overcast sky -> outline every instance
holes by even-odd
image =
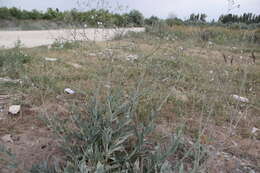
[[[154,15],[158,16],[162,18],[167,18],[170,13],[174,14],[178,17],[185,19],[192,13],[206,13],[209,19],[217,18],[222,14],[226,14],[229,8],[227,0],[106,0],[113,8],[118,7],[118,5],[114,5],[117,3],[125,7],[128,6],[128,10],[135,9],[140,11],[147,17]],[[81,8],[87,5],[79,5],[77,2],[78,0],[0,0],[0,5],[3,6],[9,6],[7,7],[15,6],[22,9],[34,9],[45,10],[49,7],[55,8],[59,8],[61,10],[69,10],[74,8],[83,9]],[[260,0],[236,0],[236,4],[240,4],[240,8],[234,8],[231,13],[240,14],[246,12],[251,12],[256,14],[260,14]],[[82,2],[90,2],[101,1],[103,0],[80,0]],[[127,10],[120,10],[126,12]],[[109,5],[104,5],[107,7]]]

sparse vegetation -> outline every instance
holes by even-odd
[[[31,58],[30,56],[25,54],[19,47],[19,42],[17,46],[17,47],[10,50],[4,50],[0,52],[0,76],[2,77],[19,78],[21,74],[22,75],[24,67],[23,65],[29,62]]]
[[[47,20],[64,20],[82,23],[88,21],[91,26],[99,27],[98,22],[102,23],[103,27],[120,26],[140,26],[147,25],[146,32],[115,35],[114,40],[99,42],[69,40],[63,41],[57,39],[52,45],[33,48],[21,48],[19,41],[14,49],[0,50],[0,77],[21,80],[20,84],[6,87],[5,81],[0,82],[0,135],[8,133],[15,139],[13,144],[0,140],[0,169],[7,163],[16,163],[19,171],[35,173],[136,172],[140,173],[199,172],[259,172],[260,120],[260,96],[259,29],[253,30],[247,28],[227,27],[222,27],[207,23],[205,14],[193,14],[187,22],[172,16],[164,21],[154,16],[146,20],[139,11],[133,11],[128,14],[112,14],[105,10],[94,10],[86,12],[73,11],[67,12],[50,9],[45,13],[34,11],[30,12],[17,9],[0,8],[13,18],[37,20],[37,18]],[[22,104],[21,112],[15,116],[5,116],[8,104]],[[2,93],[12,95],[2,109]],[[12,152],[2,147],[2,143],[7,146],[12,146]],[[71,94],[64,92],[65,87],[76,92]],[[239,100],[241,95],[246,101]],[[21,144],[21,149],[14,149]],[[92,21],[91,14],[96,16]]]

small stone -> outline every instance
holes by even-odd
[[[7,111],[11,114],[15,115],[19,113],[21,109],[21,106],[19,105],[13,105],[9,107],[9,111]]]
[[[58,60],[57,58],[51,58],[45,57],[45,60],[48,61],[54,62]]]
[[[254,134],[258,131],[260,130],[260,129],[253,127],[252,131],[250,132],[253,134]]]
[[[233,98],[238,101],[246,103],[249,103],[249,99],[247,99],[247,98],[236,95],[232,95]]]
[[[96,56],[96,54],[94,53],[89,53],[89,56]]]
[[[77,69],[83,68],[82,67],[82,66],[78,64],[74,63],[69,63],[70,65]]]
[[[3,142],[8,143],[8,142],[13,143],[14,141],[12,139],[10,134],[6,135],[4,135],[1,139]]]
[[[67,88],[65,90],[64,88],[64,92],[68,94],[75,94],[75,91],[71,90],[73,89]]]
[[[208,42],[209,45],[213,45],[213,42],[211,41]]]
[[[138,56],[136,55],[130,55],[126,57],[126,60],[131,61],[137,60],[138,58]]]

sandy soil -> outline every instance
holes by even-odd
[[[10,48],[14,47],[18,40],[20,40],[23,46],[26,47],[33,47],[52,44],[56,39],[71,40],[81,40],[102,41],[111,39],[114,37],[119,34],[123,35],[129,31],[137,32],[141,32],[145,30],[144,28],[123,28],[119,29],[91,29],[63,30],[58,30],[24,31],[0,31],[0,48]]]

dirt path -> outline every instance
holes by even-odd
[[[18,40],[20,40],[23,46],[26,47],[33,47],[52,44],[56,39],[73,40],[81,40],[102,41],[111,39],[119,34],[119,35],[123,35],[129,31],[138,32],[142,32],[146,29],[142,28],[122,28],[118,29],[92,29],[62,30],[54,30],[32,31],[0,31],[0,48],[9,48],[14,47]]]

